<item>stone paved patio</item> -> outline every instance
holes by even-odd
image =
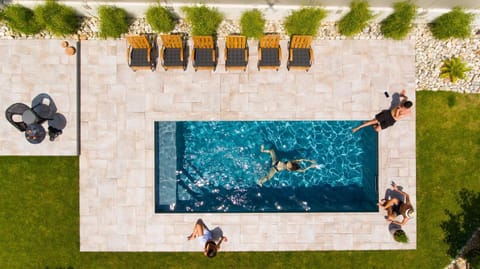
[[[362,120],[369,119],[380,110],[389,107],[390,101],[382,94],[387,89],[391,94],[405,88],[415,104],[414,84],[415,80],[414,41],[357,40],[337,41],[315,40],[314,45],[315,63],[309,72],[286,70],[287,42],[282,40],[283,58],[281,71],[256,70],[256,42],[250,42],[250,64],[247,72],[224,72],[224,65],[219,65],[216,72],[200,71],[194,73],[191,63],[186,72],[178,70],[165,72],[160,66],[156,72],[143,71],[131,72],[126,63],[126,41],[102,41],[88,40],[81,43],[80,150],[80,247],[82,251],[200,251],[199,244],[185,240],[197,218],[202,217],[211,229],[219,225],[230,240],[222,247],[226,251],[317,250],[411,249],[416,247],[416,220],[410,221],[405,229],[411,240],[408,244],[393,243],[382,212],[370,213],[206,214],[154,214],[154,148],[153,123],[157,120],[250,120],[257,119]],[[29,145],[16,130],[5,121],[0,122],[1,155],[76,155],[77,127],[73,124],[77,116],[75,80],[75,58],[64,56],[59,40],[43,41],[2,41],[0,45],[9,55],[1,59],[2,106],[6,108],[10,103],[19,101],[28,102],[37,92],[50,92],[69,121],[66,131],[54,144],[46,141],[39,145]],[[411,116],[379,134],[379,190],[381,197],[390,180],[395,179],[411,196],[415,206],[416,199],[415,113]],[[220,63],[223,63],[223,40],[219,40]],[[26,63],[21,62],[26,54],[30,58]]]

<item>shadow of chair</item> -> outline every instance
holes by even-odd
[[[166,71],[169,69],[181,69],[186,70],[188,63],[188,49],[186,41],[182,35],[178,34],[172,34],[170,35],[161,35],[162,45],[160,52],[160,58],[161,64]]]
[[[134,71],[147,69],[155,72],[156,64],[156,59],[158,54],[158,50],[156,42],[156,35],[131,35],[126,37],[127,43],[128,43],[127,54],[127,62],[130,68]]]
[[[274,69],[278,70],[281,63],[281,57],[280,36],[278,35],[270,34],[262,37],[259,42],[258,51],[258,61],[257,66],[258,70],[265,68],[266,69]]]
[[[213,38],[213,36],[193,36],[192,63],[195,70],[202,69],[211,70],[215,71],[217,64],[218,54],[217,47]]]
[[[287,64],[287,70],[294,69],[300,69],[304,70],[308,72],[313,62],[313,51],[311,47],[312,36],[304,35],[293,35],[289,43],[289,56]]]
[[[13,104],[7,108],[5,114],[8,121],[15,127],[20,131],[22,132],[26,131],[27,127],[27,124],[22,120],[22,116],[25,111],[30,110],[30,109],[26,104],[20,103],[17,103]]]
[[[228,69],[241,69],[245,72],[247,67],[249,54],[248,49],[247,40],[246,36],[236,35],[226,36],[226,43],[224,52],[225,58],[225,70],[228,71]]]

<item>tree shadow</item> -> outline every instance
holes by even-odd
[[[473,234],[480,226],[480,192],[476,192],[463,188],[458,194],[455,201],[460,205],[460,210],[457,212],[453,212],[447,209],[444,211],[448,217],[448,220],[442,222],[440,226],[444,232],[444,242],[448,244],[449,248],[447,254],[454,258],[465,244],[466,244]],[[472,258],[473,253],[466,253],[466,258]]]

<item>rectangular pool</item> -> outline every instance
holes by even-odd
[[[371,128],[365,128],[353,135],[350,130],[361,123],[360,121],[163,121],[155,123],[155,213],[216,212],[228,213],[251,212],[376,212],[378,197],[377,183],[378,167],[378,134]],[[260,152],[262,143],[266,149],[274,149],[279,161],[303,159],[315,160],[316,165],[304,172],[289,171],[285,170],[276,172],[271,179],[259,186],[258,180],[269,173],[272,166],[271,154]],[[305,161],[300,163],[303,169],[311,164]]]

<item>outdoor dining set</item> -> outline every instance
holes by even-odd
[[[46,122],[48,123],[48,133],[50,141],[54,141],[62,132],[66,125],[66,119],[64,115],[57,112],[57,108],[52,98],[47,93],[43,93],[38,95],[32,100],[31,107],[23,103],[15,103],[7,108],[5,114],[8,121],[21,132],[25,132],[25,137],[27,141],[33,144],[39,144],[45,139],[47,132],[42,124]]]

